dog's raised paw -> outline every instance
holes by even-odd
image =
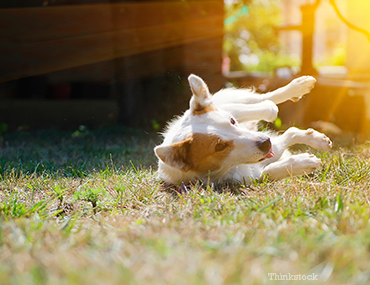
[[[316,82],[315,78],[311,76],[302,76],[300,77],[295,79],[287,86],[289,86],[289,90],[292,94],[293,96],[289,99],[294,102],[298,102],[304,95],[308,93],[313,89]]]

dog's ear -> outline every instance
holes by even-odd
[[[193,95],[190,101],[190,108],[191,112],[199,112],[210,106],[212,104],[211,99],[211,95],[210,95],[208,87],[204,81],[199,77],[193,74],[191,74],[188,78],[189,84],[192,91]]]
[[[189,157],[189,153],[192,140],[190,139],[183,140],[185,141],[165,146],[162,145],[155,147],[154,151],[157,157],[166,164],[177,169],[187,172],[191,169],[191,162]]]

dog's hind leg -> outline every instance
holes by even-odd
[[[277,104],[284,102],[288,100],[295,102],[299,101],[304,95],[310,92],[313,88],[315,84],[316,80],[313,76],[302,76],[293,80],[287,85],[269,93],[263,94],[264,99],[270,100]]]
[[[256,93],[251,89],[233,88],[224,88],[226,89],[222,89],[213,95],[212,98],[213,103],[217,106],[221,106],[227,104],[254,104],[259,103],[266,100],[264,97],[264,94],[260,94]]]
[[[229,104],[221,105],[219,108],[231,114],[237,121],[241,123],[249,121],[260,120],[264,120],[269,122],[273,122],[277,117],[278,111],[278,107],[271,101],[267,100],[262,102],[254,104]]]
[[[219,106],[225,104],[235,103],[244,104],[252,104],[259,103],[266,100],[270,100],[277,104],[290,100],[296,102],[304,95],[310,92],[310,91],[314,86],[316,79],[310,76],[302,76],[291,81],[289,84],[274,91],[263,94],[259,94],[250,89],[243,89],[229,88],[223,89],[219,91],[212,96],[212,100],[215,105]]]
[[[284,134],[275,137],[271,137],[272,147],[275,156],[266,160],[260,163],[263,165],[267,165],[271,163],[280,159],[286,149],[291,146],[295,144],[304,144],[319,150],[327,151],[331,149],[332,143],[328,137],[323,134],[312,129],[302,130],[294,127],[290,127]]]

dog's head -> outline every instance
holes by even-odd
[[[193,95],[190,101],[190,107],[181,118],[170,126],[164,137],[164,142],[154,149],[156,155],[160,160],[160,168],[161,163],[184,172],[193,172],[195,177],[217,173],[222,174],[238,164],[243,164],[256,163],[272,156],[271,145],[269,137],[263,133],[253,132],[239,126],[237,121],[229,113],[214,105],[212,101],[212,97],[205,82],[199,77],[191,74],[188,79]]]

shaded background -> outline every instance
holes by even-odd
[[[351,133],[366,139],[369,135],[370,109],[369,105],[370,91],[370,44],[366,29],[369,25],[370,4],[360,0],[283,0],[279,0],[125,1],[60,0],[50,1],[12,1],[0,4],[0,121],[3,130],[41,129],[53,127],[72,129],[82,125],[92,128],[119,125],[157,130],[163,126],[164,122],[187,108],[190,94],[186,78],[192,72],[204,78],[213,93],[228,84],[246,87],[254,85],[263,93],[283,85],[301,74],[315,75],[319,82],[311,94],[295,105],[289,102],[280,105],[280,123],[275,127],[280,128],[293,124],[304,127],[310,126],[336,134]]]
[[[156,126],[186,108],[190,94],[186,80],[190,72],[200,74],[216,89],[222,87],[221,63],[223,28],[223,1],[63,1],[10,1],[1,7],[0,14],[0,76],[1,122],[5,122],[12,129],[22,126],[45,128],[53,126],[64,128],[72,128],[82,124],[91,127],[119,124],[130,126]]]

